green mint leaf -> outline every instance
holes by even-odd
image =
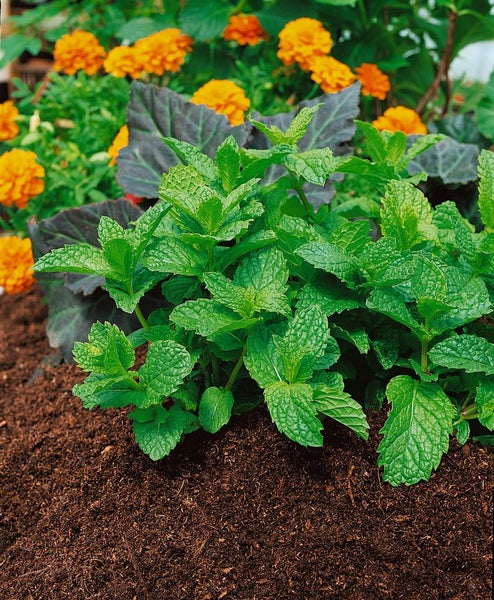
[[[223,206],[225,212],[230,212],[240,204],[242,200],[246,199],[251,192],[255,189],[257,184],[260,180],[257,178],[253,178],[239,185],[234,189],[229,192],[227,197],[223,199]],[[258,213],[262,215],[262,212]],[[246,216],[244,213],[242,216]]]
[[[190,354],[185,347],[171,340],[155,341],[149,345],[145,363],[138,369],[139,381],[140,385],[146,392],[145,402],[139,408],[145,408],[158,403],[175,392],[182,383],[184,378],[191,372],[193,365]]]
[[[284,336],[274,335],[273,339],[275,346],[282,357],[284,368],[284,377],[289,383],[302,382],[310,378],[317,362],[323,355],[328,342],[329,332],[327,318],[317,304],[298,311],[295,316],[289,323],[288,328]]]
[[[234,189],[236,181],[240,174],[240,149],[238,143],[232,136],[228,136],[217,149],[215,159],[222,185],[226,193],[230,193]]]
[[[175,307],[170,315],[170,320],[180,326],[187,330],[194,331],[200,335],[209,339],[216,334],[221,332],[232,331],[243,328],[248,326],[249,320],[241,319],[237,314],[227,307],[220,303],[210,299],[200,298],[201,299],[188,301],[180,305]]]
[[[402,161],[400,167],[405,167],[413,160],[428,149],[447,137],[442,134],[428,134],[426,135],[419,135],[415,138],[409,138],[414,140],[411,144]]]
[[[477,372],[489,375],[494,375],[494,344],[490,343],[487,339],[470,334],[461,334],[441,341],[434,345],[429,351],[428,356],[435,364],[455,370],[464,370],[468,373],[472,373]]]
[[[34,265],[33,270],[36,272],[64,272],[90,274],[98,275],[103,277],[112,276],[113,272],[101,249],[89,244],[81,243],[77,244],[66,245],[62,248],[57,248],[39,258]]]
[[[210,181],[214,181],[218,176],[218,172],[215,163],[210,157],[203,153],[194,145],[173,137],[163,137],[162,140],[184,163],[190,165],[201,175]]]
[[[133,248],[127,240],[114,238],[105,242],[103,246],[103,253],[108,262],[112,270],[112,274],[111,278],[122,282],[126,282],[132,280],[133,271],[136,262]]]
[[[464,445],[468,440],[470,436],[470,425],[468,421],[464,420],[460,420],[459,422],[455,424],[455,429],[457,441],[459,445]]]
[[[115,240],[126,240],[126,230],[115,220],[103,214],[100,219],[97,230],[98,240],[103,248],[109,242]]]
[[[139,408],[129,413],[129,417],[133,420],[133,429],[135,437],[137,443],[144,453],[148,455],[153,461],[157,461],[170,453],[180,441],[188,423],[187,414],[178,407],[173,407],[168,411],[160,405],[156,405],[144,412]]]
[[[386,389],[386,396],[393,407],[381,432],[384,436],[378,447],[379,456],[378,465],[384,467],[383,479],[394,486],[404,483],[410,485],[422,480],[428,480],[441,461],[442,454],[448,451],[449,437],[452,431],[452,421],[454,414],[453,405],[440,386],[434,383],[421,383],[408,376],[400,375],[390,381]]]
[[[479,192],[478,203],[481,219],[488,231],[494,231],[494,152],[487,150],[482,150],[479,157],[479,165],[478,169],[480,181],[479,184]]]
[[[255,251],[265,247],[273,245],[277,240],[276,234],[270,230],[261,230],[247,237],[246,237],[230,248],[227,248],[218,258],[218,267],[223,271],[230,265],[238,261],[243,255],[254,253]]]
[[[287,287],[287,281],[289,273],[283,253],[275,248],[264,248],[247,256],[239,265],[235,273],[233,283],[247,289],[251,289],[255,291],[254,308],[257,311],[263,310],[283,314],[287,316],[291,314],[290,307],[286,295]]]
[[[107,322],[103,323],[97,322],[92,326],[88,336],[88,342],[75,342],[73,353],[74,359],[82,370],[105,374],[106,375],[126,375],[127,370],[134,365],[135,359],[134,351],[131,344],[127,339],[124,333],[119,330],[117,326]]]
[[[370,124],[370,123],[358,120],[355,120],[358,131],[364,135],[364,149],[373,162],[385,164],[387,160],[386,145],[382,133]]]
[[[336,166],[339,161],[334,156],[332,152],[328,147],[324,149],[313,149],[303,152],[290,154],[284,157],[283,162],[286,167],[291,171],[308,182],[316,185],[323,186],[329,177],[334,171]]]
[[[322,105],[322,103],[311,106],[302,108],[294,117],[284,135],[285,139],[284,141],[289,144],[295,144],[303,138],[307,131],[308,127],[316,113]]]
[[[338,389],[334,389],[327,385],[322,383],[313,385],[313,403],[317,410],[342,424],[355,432],[358,437],[367,440],[369,426],[364,412],[361,405],[357,402],[347,393]]]
[[[206,286],[213,296],[215,300],[228,307],[244,317],[251,317],[254,313],[254,306],[255,292],[253,287],[245,288],[234,284],[221,273],[214,272],[212,273],[205,273],[203,277]]]
[[[142,264],[150,270],[162,273],[170,272],[176,275],[193,276],[201,278],[207,263],[207,256],[202,252],[196,249],[192,243],[188,243],[181,238],[170,234],[166,237],[153,241],[148,248],[144,251],[142,259]]]
[[[275,347],[272,337],[266,327],[263,325],[254,328],[248,338],[247,345],[247,354],[244,359],[244,363],[252,378],[257,382],[260,387],[264,388],[270,384],[281,381],[283,372],[283,362],[281,357]]]
[[[494,430],[494,381],[491,379],[485,379],[480,381],[477,387],[475,399],[475,403],[478,409],[478,420],[483,426],[490,430]]]
[[[406,326],[418,336],[422,337],[422,329],[419,323],[411,315],[407,307],[405,299],[401,293],[395,289],[378,289],[372,291],[366,302],[367,307],[371,310],[383,314],[400,323]]]
[[[285,144],[289,145],[286,141],[286,137],[284,133],[281,129],[274,125],[269,126],[255,119],[248,115],[248,120],[271,141],[274,146],[281,144]]]
[[[325,275],[315,279],[303,287],[298,297],[297,307],[301,309],[315,304],[319,305],[326,316],[330,316],[334,314],[338,314],[346,310],[357,309],[361,305],[358,296],[350,289],[335,278],[331,278]]]
[[[398,249],[404,250],[409,249],[426,240],[436,239],[437,235],[437,229],[432,223],[432,210],[428,201],[422,193],[407,182],[399,181],[389,182],[382,204],[381,217],[381,229],[384,236],[388,236],[396,239]]]
[[[357,328],[349,329],[345,329],[337,325],[331,325],[331,332],[334,337],[344,340],[354,345],[358,349],[361,354],[367,354],[370,349],[370,345],[369,338],[364,329]]]
[[[355,260],[337,246],[323,241],[318,242],[310,242],[301,246],[295,250],[295,254],[299,255],[310,264],[326,272],[331,273],[346,283],[351,287],[355,286],[359,279],[359,274],[357,270]]]
[[[109,376],[93,372],[86,378],[82,384],[76,384],[73,388],[73,394],[81,399],[84,408],[91,410],[96,407],[104,408],[117,408],[126,406],[139,404],[142,400],[143,392],[137,389],[129,380],[125,381],[122,375]]]
[[[190,277],[177,275],[163,282],[161,288],[162,293],[168,302],[173,305],[178,305],[185,300],[192,299],[200,295],[201,289],[200,282],[194,277]]]
[[[369,245],[370,237],[370,225],[368,221],[364,220],[358,220],[354,221],[348,221],[331,233],[330,242],[336,245],[341,249],[346,251],[348,254],[357,255],[364,251],[365,248]]]
[[[424,298],[440,300],[446,296],[448,290],[446,278],[440,268],[431,260],[425,256],[419,254],[414,257],[415,271],[411,280],[412,292],[417,300]]]
[[[403,159],[407,146],[407,135],[400,131],[397,131],[392,133],[385,132],[386,142],[386,163],[396,167],[405,166],[403,163]]]
[[[317,412],[312,399],[312,389],[310,385],[303,383],[290,384],[283,382],[278,382],[267,385],[264,394],[267,406],[273,421],[280,432],[285,434],[288,438],[304,446],[323,446],[323,439],[321,433],[323,426],[317,416]]]
[[[210,387],[205,390],[200,399],[198,416],[201,426],[207,431],[211,433],[215,433],[224,425],[229,421],[231,416],[234,400],[232,393],[229,391],[215,387]]]

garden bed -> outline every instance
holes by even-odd
[[[59,364],[44,335],[46,312],[37,288],[26,294],[0,297],[0,542],[0,596],[6,600],[93,599],[277,599],[448,599],[489,600],[492,588],[492,484],[494,472],[491,450],[470,443],[461,448],[453,439],[450,450],[429,482],[395,488],[382,482],[376,462],[376,449],[385,414],[369,414],[371,433],[367,443],[334,422],[327,424],[323,449],[304,449],[278,433],[264,407],[231,422],[214,437],[201,431],[192,435],[168,457],[155,464],[138,449],[124,411],[86,411],[70,391],[84,377],[76,365]]]

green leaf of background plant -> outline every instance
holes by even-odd
[[[312,389],[310,385],[303,383],[290,384],[282,382],[267,385],[264,393],[267,406],[273,420],[280,432],[285,434],[288,438],[304,446],[322,446],[323,440],[321,433],[323,426],[317,416],[317,411],[312,400]]]
[[[386,396],[393,407],[381,432],[384,436],[378,447],[379,456],[378,465],[384,467],[383,479],[394,486],[404,483],[410,485],[422,480],[428,480],[441,461],[442,454],[448,451],[449,436],[452,431],[453,407],[449,399],[439,385],[434,383],[421,383],[404,374],[391,379],[386,389]]]
[[[219,36],[223,31],[227,24],[232,11],[232,5],[220,0],[211,0],[205,3],[201,0],[188,0],[186,4],[182,9],[180,13],[179,22],[182,30],[196,41],[204,41],[211,40]]]
[[[494,344],[490,343],[487,339],[470,334],[461,334],[441,341],[434,345],[429,351],[428,356],[435,364],[452,369],[459,370],[464,370],[468,373],[473,373],[477,372],[489,375],[494,375]]]
[[[209,387],[203,393],[200,400],[198,414],[200,423],[204,430],[211,433],[215,433],[230,420],[234,399],[232,393],[229,391],[215,387]]]

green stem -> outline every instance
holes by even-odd
[[[150,327],[139,306],[137,304],[134,311],[140,323],[145,330],[149,330],[151,328]]]
[[[232,14],[235,15],[236,15],[242,12],[243,9],[247,3],[247,0],[240,0],[236,7],[233,9]]]
[[[475,404],[471,404],[459,412],[464,420],[472,420],[477,418],[478,416],[478,408]]]
[[[421,371],[424,373],[428,373],[428,358],[427,354],[428,350],[429,337],[428,336],[424,336],[421,340]]]
[[[297,177],[293,172],[288,169],[290,176],[291,181],[294,189],[297,193],[306,211],[307,215],[311,214],[313,211],[312,205],[309,202],[300,182]]]
[[[239,372],[243,365],[243,360],[246,354],[247,348],[245,343],[241,354],[235,365],[225,386],[225,391],[230,391],[233,386],[235,382]]]

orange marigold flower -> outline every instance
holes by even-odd
[[[226,115],[231,125],[235,126],[243,123],[245,119],[245,113],[250,105],[250,101],[245,95],[244,90],[230,80],[219,80],[213,79],[197,90],[192,96],[190,101],[195,104],[203,104],[216,111],[217,113]]]
[[[232,15],[226,28],[224,29],[223,34],[224,39],[228,41],[235,41],[240,45],[247,45],[254,46],[268,38],[268,34],[262,27],[257,17],[254,15],[238,14],[240,15]]]
[[[67,75],[72,75],[82,69],[86,74],[91,75],[95,74],[103,64],[106,54],[104,48],[99,44],[98,40],[91,32],[79,30],[77,30],[72,33],[63,35],[56,43],[53,54],[55,59],[54,68],[57,71],[64,71]]]
[[[34,281],[34,276],[31,268],[34,262],[32,252],[31,240],[28,238],[24,239],[14,236],[9,236],[5,237],[0,237],[0,293],[15,294],[29,290]]]
[[[0,104],[0,141],[10,140],[16,137],[19,132],[19,128],[15,122],[15,120],[19,114],[19,112],[12,101],[9,100]]]
[[[128,145],[129,137],[129,133],[128,126],[124,124],[117,133],[110,147],[107,152],[111,159],[108,165],[112,166],[116,164],[116,160],[118,156],[120,150]]]
[[[383,101],[391,88],[389,78],[375,64],[369,63],[364,63],[359,67],[355,68],[358,79],[362,85],[362,94],[367,96],[369,95]]]
[[[0,204],[9,207],[14,205],[18,208],[25,208],[29,200],[41,193],[44,189],[44,183],[43,178],[45,174],[44,168],[36,162],[37,155],[33,152],[20,149],[15,149],[6,152],[0,156]]]
[[[279,35],[279,42],[277,56],[286,66],[296,63],[304,70],[309,70],[309,64],[316,56],[324,56],[330,52],[332,45],[332,39],[330,33],[325,29],[320,21],[306,17],[302,17],[286,24]]]
[[[137,53],[133,47],[125,46],[116,46],[110,50],[103,64],[105,71],[115,77],[123,78],[127,75],[134,79],[137,79],[141,77],[143,73],[143,67],[140,61]]]
[[[322,89],[325,93],[336,93],[349,86],[357,79],[348,66],[329,56],[320,56],[314,58],[310,61],[311,79],[320,85]]]
[[[177,72],[184,62],[186,54],[191,51],[193,39],[176,28],[168,28],[137,41],[134,45],[134,49],[137,61],[141,64],[145,72],[162,76],[165,71],[172,72]]]
[[[401,131],[407,134],[427,134],[427,126],[422,122],[418,113],[411,109],[403,106],[390,107],[377,119],[372,121],[372,125],[379,130],[393,131]]]

